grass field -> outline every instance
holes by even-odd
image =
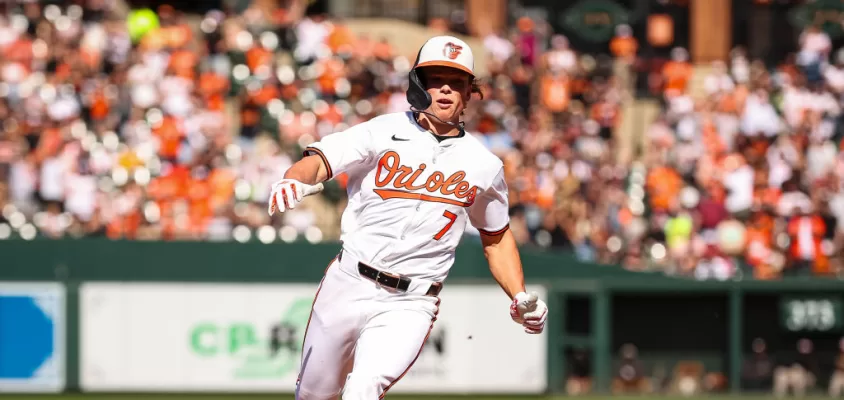
[[[5,400],[293,400],[293,395],[243,395],[233,394],[225,395],[181,394],[72,394],[56,395],[16,395],[0,393],[0,399]],[[446,395],[428,396],[413,396],[396,394],[387,397],[391,399],[400,400],[539,400],[571,400],[575,399],[586,400],[615,400],[627,398],[632,399],[640,399],[651,398],[663,400],[748,400],[764,400],[773,399],[772,396],[720,396],[681,397],[657,395],[649,396],[585,396],[577,397],[555,396],[477,396],[473,395],[461,396]],[[828,400],[830,397],[808,396],[800,400]]]

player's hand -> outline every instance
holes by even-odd
[[[298,203],[302,201],[307,196],[319,193],[323,190],[323,184],[319,183],[312,185],[307,184],[291,179],[283,179],[272,184],[270,196],[268,204],[268,213],[271,217],[276,211],[281,212],[294,209]]]
[[[547,306],[543,301],[539,299],[537,294],[532,292],[530,293],[520,292],[515,296],[510,308],[510,314],[512,319],[523,326],[526,332],[530,334],[538,334],[543,331],[547,318],[548,310]]]

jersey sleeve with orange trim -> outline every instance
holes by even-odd
[[[509,227],[509,209],[508,188],[504,176],[504,170],[501,168],[491,184],[487,189],[480,193],[473,204],[469,207],[468,212],[469,219],[471,224],[482,233],[488,235],[498,235],[504,233]]]
[[[327,135],[317,142],[311,144],[304,151],[304,155],[319,155],[326,167],[328,175],[327,180],[350,170],[367,162],[374,155],[372,136],[367,123],[362,123],[343,131]]]

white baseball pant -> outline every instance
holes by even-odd
[[[414,280],[407,292],[382,287],[358,272],[358,261],[345,251],[340,258],[331,262],[317,292],[305,336],[295,400],[334,400],[342,394],[342,400],[379,400],[407,372],[420,354],[433,326],[438,310],[439,298],[425,294],[431,282]]]

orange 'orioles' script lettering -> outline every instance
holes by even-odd
[[[378,163],[375,180],[375,184],[378,189],[373,190],[384,200],[395,198],[400,198],[443,203],[466,207],[473,204],[478,188],[465,181],[466,173],[462,171],[458,171],[446,178],[442,172],[436,171],[429,175],[425,181],[418,184],[414,183],[427,167],[424,163],[415,170],[401,164],[400,156],[395,151],[389,151],[381,157]],[[411,192],[424,189],[432,194],[438,193],[447,196],[456,196],[457,200],[431,195]],[[382,170],[387,173],[382,175]]]

